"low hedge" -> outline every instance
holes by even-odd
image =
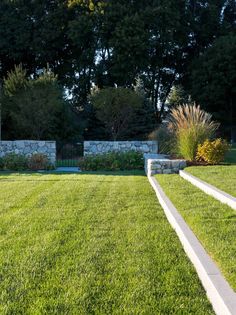
[[[28,168],[31,170],[35,171],[39,170],[43,170],[47,169],[47,168],[50,163],[48,158],[47,155],[41,153],[38,153],[34,154],[28,158]]]
[[[0,157],[0,170],[3,170],[4,168],[4,162],[3,158]]]
[[[10,153],[6,155],[5,155],[3,159],[4,167],[4,169],[9,170],[22,171],[27,169],[28,160],[26,156],[20,154]]]
[[[0,170],[19,171],[33,170],[31,171],[40,170],[49,170],[54,169],[54,166],[51,164],[46,155],[39,153],[32,154],[32,155],[28,157],[24,155],[20,154],[13,153],[9,153],[4,156],[4,157],[0,158]]]
[[[108,171],[142,169],[144,168],[144,161],[143,154],[139,152],[133,151],[129,151],[127,152],[112,152],[104,154],[99,154],[91,156],[87,156],[80,160],[78,165],[82,170],[89,171],[97,171],[101,170]]]

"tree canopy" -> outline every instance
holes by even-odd
[[[56,128],[60,128],[60,123],[58,117],[63,110],[63,98],[61,90],[58,85],[56,76],[49,71],[45,70],[35,79],[27,78],[25,69],[24,71],[21,65],[16,67],[13,71],[9,72],[7,77],[4,81],[3,102],[2,110],[5,117],[5,124],[7,121],[7,127],[14,138],[41,139],[45,138],[47,139],[54,138],[57,134]]]
[[[6,77],[8,72],[14,70],[15,65],[21,64],[26,71],[27,76],[37,77],[42,69],[48,67],[57,76],[58,82],[66,93],[71,111],[81,127],[81,135],[85,135],[93,111],[90,107],[89,98],[91,88],[94,84],[100,89],[116,86],[133,89],[137,78],[142,79],[144,96],[152,108],[153,118],[158,125],[168,110],[168,98],[173,86],[181,85],[188,95],[192,94],[193,101],[200,101],[205,108],[225,123],[222,119],[221,110],[228,110],[228,93],[223,86],[219,97],[221,105],[214,101],[215,91],[212,83],[207,90],[197,81],[206,83],[204,69],[211,72],[211,76],[215,79],[223,76],[222,67],[211,66],[212,62],[223,64],[221,57],[214,57],[214,50],[219,52],[219,42],[226,42],[226,48],[223,58],[228,64],[224,71],[231,72],[229,64],[236,48],[234,38],[236,31],[236,6],[234,0],[135,0],[131,1],[119,0],[39,0],[19,1],[1,0],[0,5],[0,80]],[[227,81],[235,78],[226,73]],[[231,107],[235,108],[235,97],[231,98],[233,103]],[[209,58],[214,59],[206,68]],[[231,124],[236,124],[234,114]],[[5,128],[2,133],[7,136],[8,132]],[[230,49],[228,41],[232,41]],[[227,98],[223,98],[227,93]]]

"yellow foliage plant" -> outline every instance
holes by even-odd
[[[219,138],[212,141],[208,140],[205,140],[203,144],[199,144],[198,147],[197,151],[196,160],[205,162],[213,165],[218,164],[223,161],[226,153],[229,149],[229,145],[226,140]]]

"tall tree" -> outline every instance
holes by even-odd
[[[202,104],[202,106],[210,112],[229,129],[231,129],[231,139],[236,140],[236,136],[233,132],[233,126],[236,125],[236,88],[235,84],[236,80],[236,34],[231,34],[217,38],[211,48],[208,48],[204,54],[195,61],[192,70],[191,83],[192,81],[191,92],[193,98]]]
[[[35,79],[26,78],[26,71],[19,65],[15,70],[9,73],[7,78],[4,81],[4,95],[2,103],[5,114],[8,119],[7,122],[10,126],[12,136],[17,139],[25,138],[32,139],[49,139],[54,138],[60,125],[58,118],[63,109],[63,99],[62,92],[58,85],[56,76],[50,71],[46,70]]]
[[[115,140],[124,138],[127,134],[131,132],[131,125],[132,121],[136,119],[136,111],[140,108],[142,103],[142,99],[140,95],[129,89],[123,88],[107,88],[105,89],[96,91],[91,98],[91,102],[96,110],[96,114],[99,120],[104,123],[112,139]]]

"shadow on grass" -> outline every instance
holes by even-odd
[[[18,172],[0,171],[0,181],[5,181],[9,182],[18,181],[22,181],[24,177],[25,182],[26,181],[35,181],[37,177],[37,181],[77,181],[85,175],[93,176],[97,175],[98,176],[118,176],[122,177],[127,176],[146,176],[144,170],[131,170],[129,171],[82,171],[81,173],[65,172],[58,172],[52,171],[38,172],[26,171]],[[44,178],[49,175],[51,175],[55,178]],[[31,177],[35,177],[35,180],[33,179],[27,178],[27,176]],[[62,176],[66,176],[66,179],[63,179]]]
[[[228,163],[232,165],[232,164],[235,165],[236,163],[236,144],[233,144],[231,149],[230,150],[227,154],[225,160],[226,163]]]

